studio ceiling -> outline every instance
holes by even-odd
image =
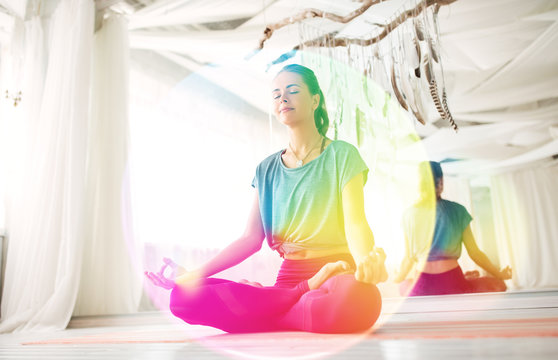
[[[435,114],[429,118],[426,126],[418,126],[417,130],[433,157],[478,160],[488,157],[494,166],[525,162],[525,158],[539,160],[558,154],[558,1],[530,0],[458,0],[450,5],[442,7],[439,12],[443,61],[449,102],[453,115],[461,130],[457,135]],[[257,45],[265,26],[296,14],[306,8],[313,8],[344,15],[362,6],[360,2],[347,0],[310,0],[306,1],[284,0],[97,0],[96,5],[100,12],[109,11],[120,13],[129,18],[130,44],[132,48],[156,52],[191,71],[200,71],[206,64],[223,62],[223,58],[240,59],[251,53]],[[338,31],[340,36],[366,38],[374,29],[375,23],[385,23],[404,7],[416,2],[400,0],[388,0],[370,8],[361,16],[345,25],[325,19],[308,19],[306,23],[332,31]],[[268,62],[298,45],[297,25],[290,25],[275,32],[256,61]],[[0,0],[0,40],[8,38],[11,18],[21,16],[28,18],[35,7],[30,2],[24,7],[25,1]],[[266,112],[268,99],[262,96],[260,91],[247,91],[239,94],[249,103]],[[260,76],[245,81],[264,81]],[[45,3],[43,13],[50,7]]]

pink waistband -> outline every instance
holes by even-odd
[[[349,254],[345,253],[341,253],[328,256],[310,259],[294,260],[287,259],[283,260],[282,264],[277,276],[275,286],[282,287],[294,287],[301,281],[309,279],[319,271],[325,264],[341,260],[347,261],[351,266],[355,267],[354,258]]]

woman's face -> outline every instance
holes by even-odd
[[[282,72],[276,76],[272,83],[272,90],[271,94],[274,114],[279,121],[288,126],[297,124],[303,121],[310,121],[314,124],[314,112],[319,103],[319,94],[311,95],[307,86],[303,81],[299,74],[288,72]]]

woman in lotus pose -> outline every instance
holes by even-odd
[[[420,179],[421,199],[404,213],[403,223],[406,253],[395,281],[401,283],[400,290],[401,294],[405,295],[409,292],[409,296],[453,294],[460,293],[506,291],[504,280],[511,279],[511,268],[498,269],[478,247],[476,243],[469,224],[472,218],[466,209],[458,203],[442,199],[441,195],[443,191],[443,174],[440,164],[436,162],[422,162],[419,167]],[[492,275],[492,277],[480,277],[478,271],[463,273],[457,261],[461,254],[463,244],[472,260],[478,265]],[[435,206],[428,200],[432,187],[432,183],[435,187]],[[414,266],[416,282],[413,286],[413,279],[404,280]]]
[[[172,290],[170,298],[170,309],[173,314],[188,323],[212,326],[228,332],[250,332],[292,330],[328,333],[360,332],[369,329],[379,316],[381,305],[380,294],[375,284],[386,280],[385,257],[383,250],[374,246],[373,234],[365,218],[363,202],[363,187],[367,179],[368,169],[355,147],[346,142],[338,140],[332,141],[326,137],[329,121],[323,95],[313,71],[303,66],[294,64],[283,68],[273,80],[271,94],[275,116],[288,130],[289,142],[286,148],[269,156],[258,165],[252,184],[256,190],[244,234],[197,270],[187,271],[167,258],[159,273],[146,272],[146,276],[155,284]],[[284,258],[274,286],[267,286],[247,281],[236,282],[210,277],[243,261],[261,248],[264,239]],[[174,274],[167,278],[164,273],[166,267],[171,267]]]

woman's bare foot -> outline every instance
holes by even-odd
[[[239,283],[245,284],[256,287],[263,287],[263,285],[261,283],[257,282],[253,282],[245,279],[241,279],[240,281],[239,279]]]
[[[308,279],[308,284],[310,291],[318,288],[327,280],[333,276],[352,272],[349,264],[345,261],[338,261],[336,262],[328,263],[323,266],[312,278]]]
[[[471,271],[468,271],[464,273],[464,276],[466,280],[470,280],[479,278],[480,276],[480,275],[479,271],[475,270]]]

